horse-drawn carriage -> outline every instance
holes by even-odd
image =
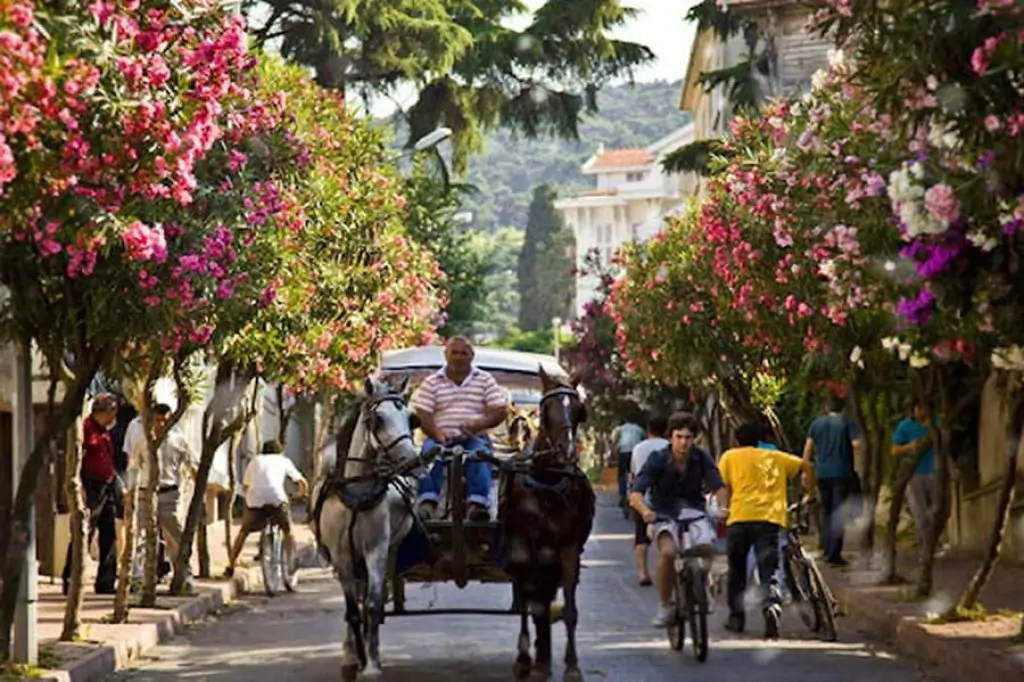
[[[491,521],[466,521],[465,481],[464,470],[466,457],[472,454],[457,446],[438,453],[446,461],[445,489],[437,518],[424,521],[410,532],[397,555],[397,564],[391,570],[393,609],[388,615],[493,614],[508,614],[513,612],[482,609],[432,609],[428,611],[409,611],[405,609],[405,583],[453,582],[461,589],[471,582],[504,583],[510,580],[501,565],[497,533],[498,500],[507,475],[499,465],[492,479],[490,511]],[[473,365],[490,373],[507,393],[510,407],[505,423],[493,433],[494,457],[503,461],[519,455],[537,426],[538,409],[543,393],[540,368],[552,379],[568,380],[567,375],[553,356],[484,347],[476,349]],[[443,347],[426,346],[385,353],[379,371],[381,379],[408,374],[412,391],[430,374],[438,371],[444,364]]]
[[[358,670],[369,676],[379,675],[379,628],[386,616],[462,614],[519,615],[522,622],[515,676],[551,674],[551,605],[559,588],[564,594],[563,620],[568,630],[565,680],[581,681],[575,646],[576,596],[582,550],[592,526],[595,500],[590,483],[578,465],[578,428],[587,415],[575,383],[551,356],[478,348],[472,364],[490,373],[507,392],[512,409],[492,452],[467,452],[458,445],[422,452],[415,436],[415,419],[405,401],[419,383],[446,364],[441,347],[423,347],[386,353],[375,376],[367,380],[361,400],[347,414],[338,434],[337,463],[313,486],[313,523],[321,548],[334,567],[345,594],[347,628],[342,661],[342,680],[354,680]],[[453,582],[462,589],[471,582],[512,584],[509,609],[435,609],[416,611],[405,609],[405,584],[411,582]],[[497,471],[490,490],[490,521],[466,520],[465,462],[471,456],[486,462]],[[429,520],[420,520],[415,510],[416,478],[439,457],[447,469],[439,512]],[[537,629],[536,660],[531,659],[527,622],[531,616]],[[388,591],[392,594],[393,609],[385,611]]]

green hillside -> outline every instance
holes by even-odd
[[[646,146],[687,122],[690,116],[678,110],[681,82],[656,81],[603,89],[598,96],[599,114],[586,118],[580,127],[580,141],[576,143],[548,138],[527,140],[503,130],[487,135],[484,151],[471,160],[466,181],[478,188],[479,193],[466,199],[464,209],[473,213],[472,227],[489,230],[504,226],[524,228],[532,187],[543,182],[551,183],[562,196],[592,185],[593,179],[582,176],[578,167],[602,144],[609,148]]]

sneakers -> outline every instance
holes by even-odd
[[[765,639],[772,640],[776,640],[779,638],[782,612],[781,606],[777,604],[764,608],[765,630]]]
[[[670,604],[663,604],[659,606],[655,616],[651,622],[652,626],[658,628],[667,627],[668,623],[675,617],[674,606]]]
[[[727,619],[724,625],[724,629],[730,632],[737,633],[743,633],[745,625],[743,616],[734,615],[730,615]]]

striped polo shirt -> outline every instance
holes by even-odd
[[[507,403],[507,396],[491,374],[472,366],[469,375],[458,385],[448,377],[444,368],[426,377],[412,398],[411,405],[414,410],[431,414],[438,430],[447,435],[457,435],[458,427],[466,422],[483,418],[488,410],[504,407]]]

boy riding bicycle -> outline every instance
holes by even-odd
[[[675,577],[674,563],[679,551],[676,541],[679,516],[683,509],[707,510],[704,494],[705,485],[713,493],[724,487],[717,465],[708,453],[693,444],[700,429],[695,419],[689,413],[676,413],[669,418],[667,429],[670,446],[651,454],[634,482],[629,498],[630,504],[651,527],[650,532],[658,547],[657,581],[661,603],[651,625],[664,628],[673,616],[672,593]],[[709,544],[715,539],[715,529],[708,518],[690,524],[688,531]],[[647,504],[644,495],[651,491],[651,507]]]
[[[286,480],[290,480],[297,485],[296,497],[305,497],[308,487],[307,481],[291,461],[283,453],[283,447],[278,440],[270,440],[263,443],[262,452],[249,463],[243,478],[243,487],[246,497],[246,507],[241,526],[232,546],[229,558],[229,566],[225,572],[225,576],[232,577],[237,559],[249,534],[271,521],[277,524],[285,535],[284,548],[286,564],[291,565],[294,553],[294,538],[292,533],[290,503],[285,487]]]

